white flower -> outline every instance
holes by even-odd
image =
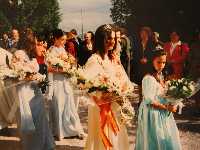
[[[48,64],[49,65],[53,67],[61,67],[63,71],[64,72],[71,75],[74,75],[74,71],[75,71],[73,68],[73,64],[75,64],[75,60],[73,56],[72,56],[68,53],[65,52],[58,54],[55,52],[47,52],[45,55],[45,59]]]
[[[194,85],[192,84],[190,84],[189,87],[191,90],[192,91],[196,90],[195,89]]]
[[[170,85],[169,90],[173,90],[176,89],[176,86],[171,86]]]
[[[93,84],[93,86],[97,87],[101,85],[101,83],[99,79],[97,77],[96,80],[91,81]]]
[[[185,86],[183,86],[183,90],[186,91],[189,89]]]
[[[178,79],[178,83],[181,83],[182,81],[182,79]]]

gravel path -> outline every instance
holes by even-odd
[[[194,109],[191,105],[186,107],[185,107],[182,115],[175,115],[176,121],[179,129],[181,141],[183,148],[183,150],[200,150],[200,115],[198,116],[195,112],[194,114]],[[15,125],[9,127],[9,131],[10,135],[1,133],[0,136],[0,150],[21,150],[19,135]],[[72,139],[64,139],[61,141],[56,141],[56,150],[83,150],[85,139],[84,140]],[[133,121],[132,126],[128,127],[129,139],[131,145],[130,149],[134,150],[135,137],[136,125]],[[85,107],[81,107],[79,113],[82,124],[86,133],[87,133],[87,108]]]

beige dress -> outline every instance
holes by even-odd
[[[88,107],[88,135],[86,143],[85,150],[107,150],[104,145],[101,138],[100,133],[100,110],[98,106],[94,103],[92,99],[91,100],[90,98],[91,102]],[[89,59],[85,66],[85,75],[88,79],[92,79],[96,77],[98,73],[106,73],[110,75],[111,76],[113,76],[115,72],[113,71],[114,67],[110,61],[107,56],[103,61],[102,59],[99,55],[95,54],[93,54]],[[113,146],[113,147],[108,150],[129,150],[129,144],[127,131],[125,126],[118,123],[120,130],[116,136],[114,134],[112,130],[106,126],[104,130],[106,134],[111,142]],[[117,122],[118,122],[119,107],[116,103],[112,103],[111,107],[114,114]]]
[[[8,80],[0,80],[0,129],[7,127],[10,124],[14,123],[16,118],[15,117],[15,112],[12,108],[14,103],[16,99],[16,89],[13,85],[12,87],[12,82]],[[8,52],[8,51],[1,48],[0,49],[0,69],[8,67],[6,63],[6,58],[7,56],[10,61],[12,54]]]

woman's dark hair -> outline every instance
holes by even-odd
[[[27,54],[30,58],[34,58],[35,56],[35,48],[36,44],[35,37],[36,39],[35,34],[32,30],[33,29],[27,28],[21,33],[21,37],[19,41],[19,49],[25,50]]]
[[[44,33],[40,32],[36,32],[35,35],[36,37],[38,42],[46,41],[46,39]]]
[[[153,50],[151,53],[151,58],[147,65],[148,65],[148,69],[146,73],[153,75],[157,72],[154,66],[153,67],[153,62],[155,58],[162,56],[167,55],[165,51],[162,49],[158,49],[160,50]]]
[[[56,29],[54,30],[52,36],[53,34],[53,38],[54,40],[59,38],[65,35],[65,32],[60,29]]]
[[[105,47],[105,41],[107,41],[111,36],[112,31],[116,31],[115,30],[113,26],[109,24],[104,24],[106,25],[100,25],[102,26],[98,27],[95,33],[94,40],[94,51],[99,53],[102,58],[103,60],[104,58],[104,56],[106,52]]]

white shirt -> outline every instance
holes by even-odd
[[[170,55],[172,56],[173,53],[176,47],[176,46],[181,45],[181,41],[176,42],[178,43],[173,43],[171,42]]]

